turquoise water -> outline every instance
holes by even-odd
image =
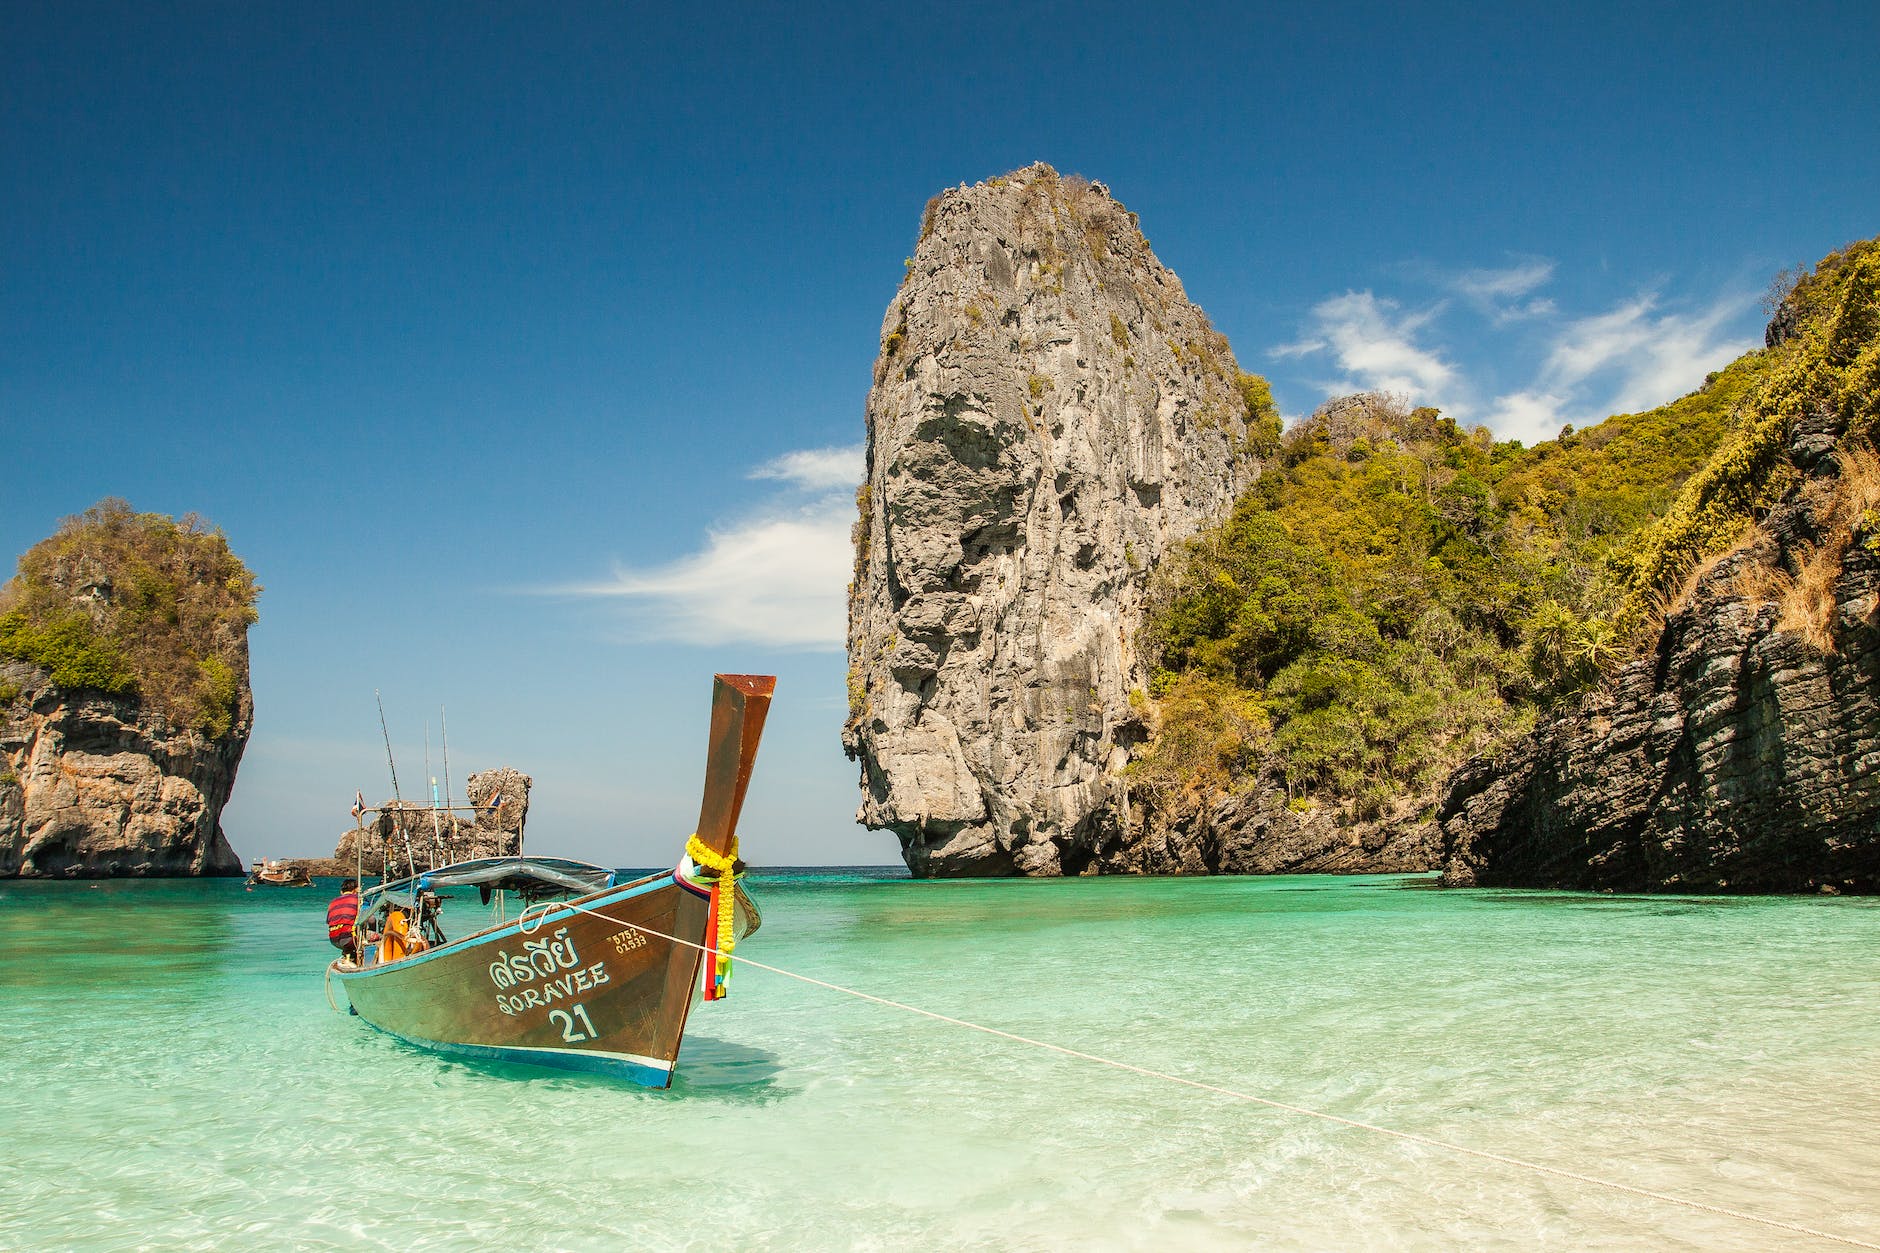
[[[322,991],[324,891],[257,890],[227,882],[0,885],[0,1137],[7,1169],[0,1248],[664,1249],[1764,1249],[1832,1246],[1376,1136],[1015,1045],[745,969],[728,1002],[696,1009],[672,1092],[450,1060],[401,1044],[329,1009]],[[1434,889],[1405,877],[915,883],[873,873],[754,876],[765,928],[739,951],[782,967],[1044,1040],[1371,1122],[1880,1242],[1880,903],[1865,900],[1640,898]],[[445,914],[461,928],[478,908],[460,899]]]

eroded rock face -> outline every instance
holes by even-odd
[[[1771,568],[1798,577],[1804,557],[1825,542],[1847,543],[1846,522],[1831,515],[1839,458],[1816,455],[1822,424],[1804,419],[1791,431],[1790,455],[1809,475],[1765,523],[1761,536],[1711,569],[1697,583],[1689,605],[1668,617],[1654,653],[1629,665],[1577,712],[1518,743],[1498,761],[1475,761],[1452,779],[1441,817],[1447,856],[1444,882],[1649,891],[1880,891],[1880,558],[1865,534],[1853,535],[1833,581],[1825,649],[1794,621],[1794,600],[1769,587]]]
[[[861,823],[894,831],[916,875],[1076,874],[1115,860],[1128,826],[1120,772],[1147,733],[1129,695],[1145,681],[1134,643],[1149,572],[1170,545],[1222,516],[1256,473],[1231,350],[1148,247],[1134,218],[1099,185],[1065,180],[1043,165],[934,198],[904,284],[888,310],[867,410],[868,476],[861,495],[849,629],[851,716],[843,732],[846,751],[862,765]]]
[[[61,690],[49,683],[44,672],[24,662],[0,662],[0,689],[19,688],[19,695],[0,707],[0,877],[178,876],[239,874],[242,866],[221,829],[219,816],[229,796],[252,723],[253,705],[244,669],[233,726],[227,735],[212,738],[195,729],[177,728],[133,698]]]

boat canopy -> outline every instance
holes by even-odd
[[[494,890],[513,892],[528,900],[588,893],[617,885],[621,872],[568,858],[514,856],[478,859],[429,870],[412,877],[389,881],[362,893],[362,905],[381,897],[405,903],[416,894],[450,887],[477,886],[486,901]]]

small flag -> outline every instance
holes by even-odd
[[[350,812],[357,819],[361,818],[366,808],[362,792],[356,790],[355,797],[355,801]]]
[[[494,792],[489,800],[487,807],[490,811],[494,811],[501,807],[504,802],[504,795],[499,791]]]

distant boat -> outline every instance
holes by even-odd
[[[362,893],[356,937],[358,960],[341,957],[328,968],[359,1017],[402,1040],[459,1055],[606,1074],[660,1089],[669,1086],[687,1015],[697,994],[713,1000],[724,994],[732,942],[759,927],[761,915],[737,881],[735,830],[776,679],[771,676],[717,675],[715,679],[703,797],[697,829],[675,870],[617,883],[618,872],[571,859],[517,855],[458,863],[386,882]],[[438,925],[439,888],[476,886],[487,902],[495,893],[515,893],[526,905],[517,917],[450,941]]]
[[[252,867],[247,879],[247,885],[255,886],[312,887],[312,879],[306,867],[300,863],[288,861],[258,860]]]

